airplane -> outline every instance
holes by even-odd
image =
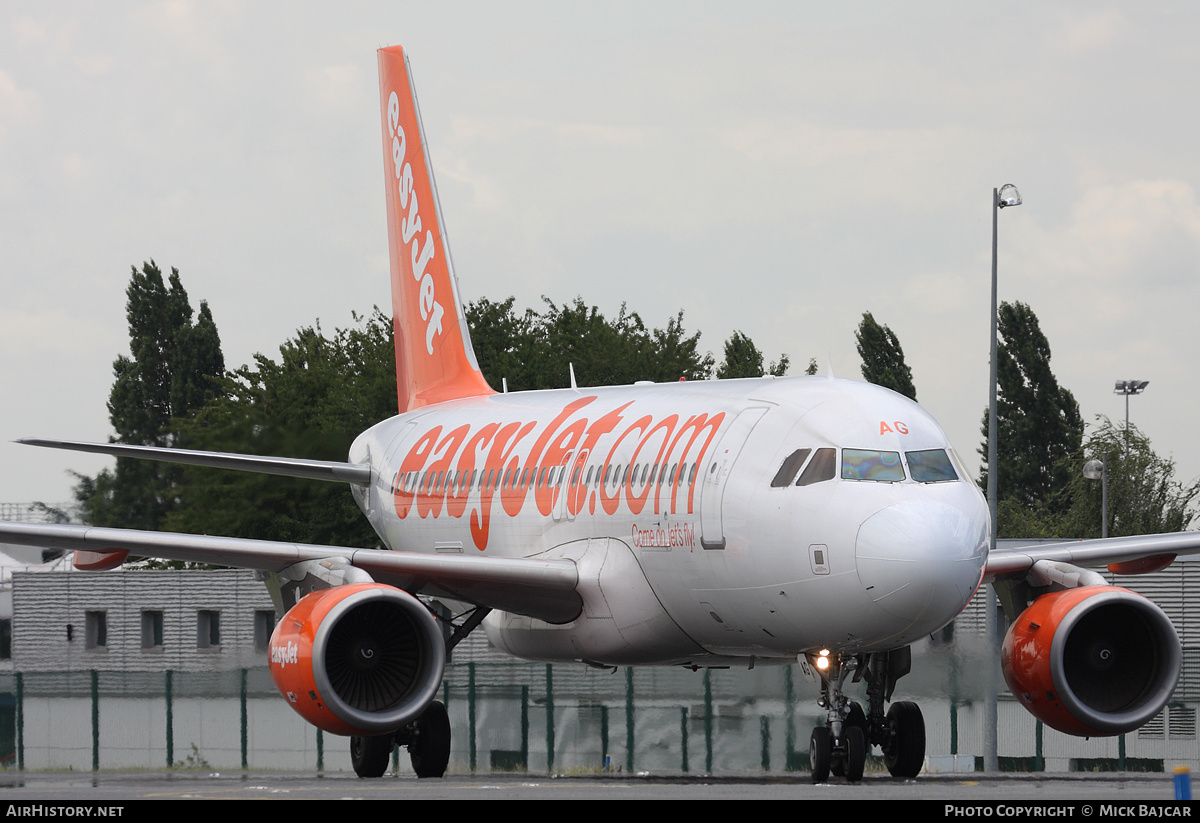
[[[950,623],[985,582],[997,585],[1012,624],[1001,651],[1004,677],[1022,704],[1051,727],[1076,735],[1118,735],[1138,728],[1162,710],[1176,685],[1182,661],[1179,636],[1159,606],[1084,567],[1107,564],[1118,575],[1151,572],[1200,547],[1197,533],[1080,541],[989,554],[989,513],[982,495],[934,418],[916,403],[877,385],[829,377],[765,378],[580,388],[528,392],[496,393],[481,374],[464,317],[407,54],[399,45],[378,51],[399,413],[360,434],[343,463],[29,438],[24,444],[346,483],[385,548],[365,549],[66,525],[0,523],[0,541],[73,551],[79,569],[114,569],[132,555],[245,567],[271,573],[281,615],[269,645],[269,667],[280,693],[305,720],[330,733],[349,736],[353,769],[363,778],[383,775],[394,745],[406,746],[416,775],[439,778],[447,769],[452,741],[446,707],[436,699],[448,654],[480,625],[494,646],[524,659],[598,666],[746,667],[794,664],[820,685],[819,704],[827,718],[810,736],[811,779],[861,781],[868,752],[878,746],[891,775],[911,779],[923,768],[926,726],[916,702],[892,699],[897,683],[911,669],[911,645]],[[848,686],[866,682],[866,706],[851,698]]]

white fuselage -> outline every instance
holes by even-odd
[[[713,662],[714,658],[794,660],[797,654],[824,648],[845,653],[898,648],[947,624],[968,602],[980,582],[987,553],[987,507],[930,414],[897,393],[861,382],[809,377],[695,382],[489,395],[430,406],[384,421],[357,438],[350,460],[371,465],[375,481],[358,501],[387,547],[409,551],[575,560],[584,613],[564,626],[504,613],[490,615],[484,626],[495,645],[525,658],[610,664]],[[922,468],[933,456],[939,468]]]

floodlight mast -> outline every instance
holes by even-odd
[[[1126,440],[1128,440],[1129,420],[1129,397],[1132,395],[1137,395],[1142,393],[1148,385],[1148,380],[1125,380],[1115,382],[1114,394],[1125,395],[1125,404],[1126,408],[1125,421]]]

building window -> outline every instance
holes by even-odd
[[[213,610],[202,610],[198,613],[197,626],[197,648],[203,648],[220,647],[220,612]]]
[[[275,626],[275,612],[271,610],[257,610],[254,615],[254,633],[255,651],[260,652],[266,652]]]
[[[141,613],[141,644],[143,649],[160,649],[163,645],[163,611],[148,610]]]
[[[2,618],[0,621],[0,660],[7,660],[11,659],[12,623],[11,618]]]
[[[85,615],[85,636],[87,649],[105,649],[107,645],[107,629],[106,612],[100,611],[87,611]]]

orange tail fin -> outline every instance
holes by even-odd
[[[402,46],[379,49],[387,211],[399,408],[401,412],[457,398],[494,393],[479,370],[459,296],[408,61]]]

